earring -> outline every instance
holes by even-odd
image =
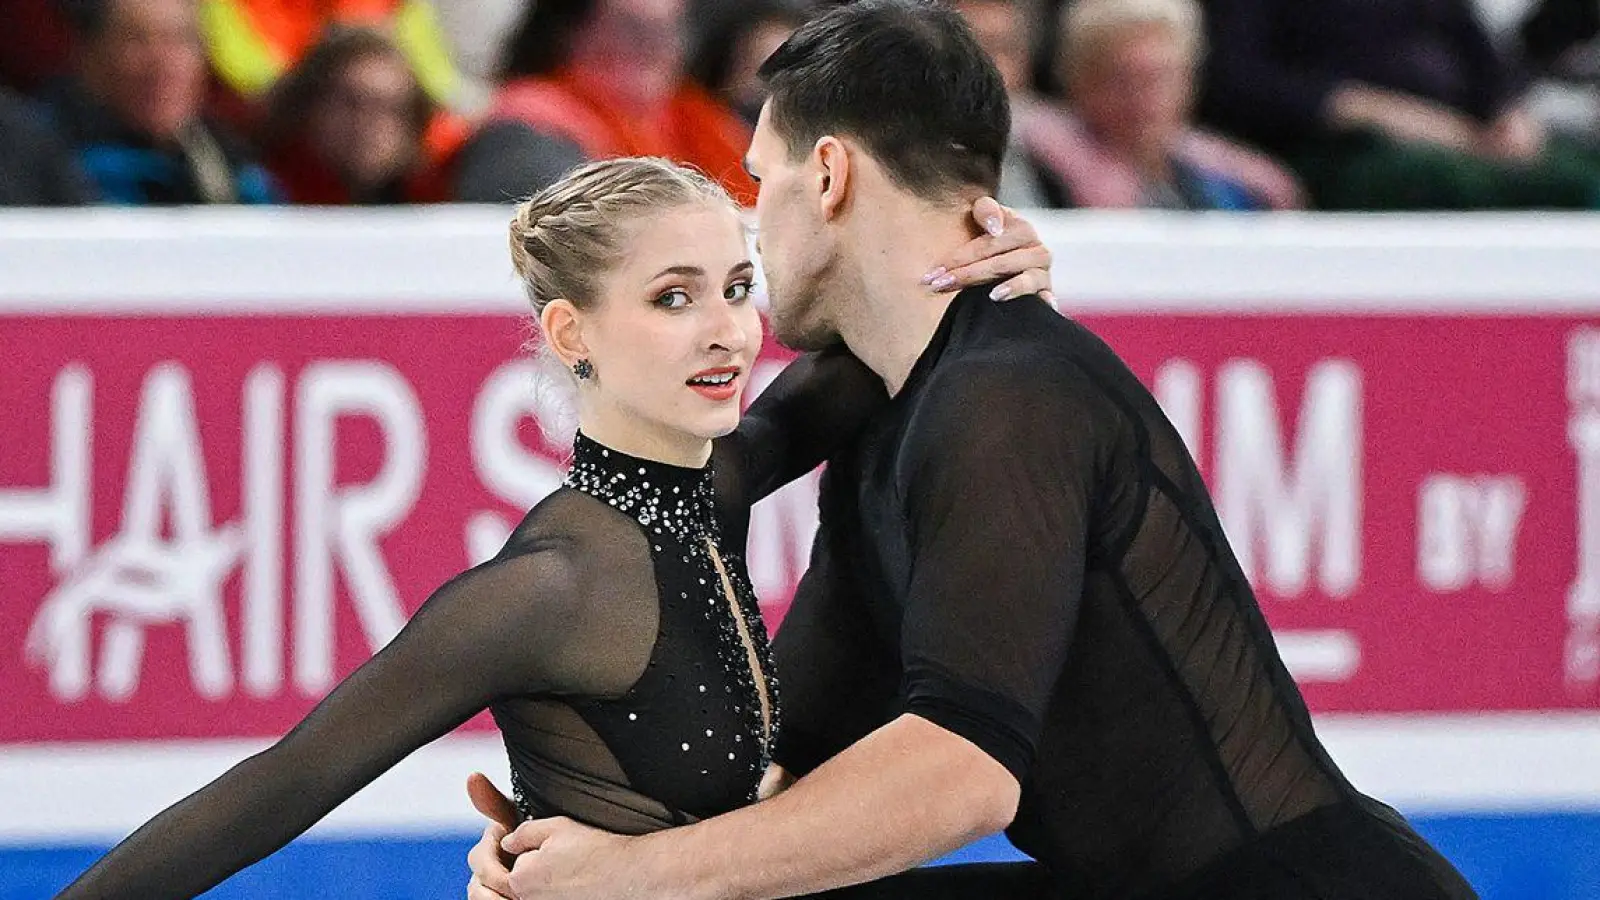
[[[579,359],[572,367],[574,374],[581,380],[587,380],[593,377],[595,372],[594,368],[588,359]]]

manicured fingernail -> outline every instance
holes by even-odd
[[[996,237],[1000,236],[1003,232],[1003,223],[1000,217],[991,216],[984,221],[985,228],[990,235]]]
[[[1039,292],[1038,296],[1047,303],[1054,305],[1056,301],[1055,295],[1049,290]]]
[[[944,274],[934,280],[931,285],[936,291],[944,291],[949,289],[955,285],[956,281],[953,275]]]
[[[948,271],[943,267],[938,267],[925,274],[922,279],[922,283],[926,285],[930,285],[946,275]]]
[[[1001,301],[1011,296],[1012,290],[1009,286],[1001,285],[992,290],[990,294],[991,299],[997,301]]]

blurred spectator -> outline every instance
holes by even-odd
[[[1510,61],[1495,49],[1467,0],[1210,0],[1212,47],[1206,89],[1208,114],[1219,124],[1285,155],[1295,164],[1321,206],[1346,209],[1582,207],[1600,205],[1600,166],[1570,145],[1550,140],[1521,103],[1521,80]]]
[[[269,178],[263,169],[248,160],[237,144],[200,116],[207,77],[192,0],[103,0],[74,4],[75,76],[55,90],[53,108],[56,124],[75,149],[101,200],[117,204],[265,203],[273,199]]]
[[[1030,151],[1022,145],[1020,123],[1025,114],[1024,110],[1043,103],[1031,90],[1029,67],[1029,32],[1039,30],[1028,26],[1037,22],[1037,6],[1025,0],[958,0],[953,5],[971,27],[980,44],[993,60],[1001,75],[1012,104],[1013,126],[1010,143],[1003,161],[997,199],[1005,205],[1018,208],[1061,207],[1068,203],[1059,185],[1042,170]]]
[[[92,196],[87,180],[76,166],[68,148],[24,98],[0,88],[0,206],[56,206],[88,203]]]
[[[489,121],[461,152],[456,198],[482,202],[502,202],[537,191],[583,160],[638,155],[661,156],[694,165],[721,181],[741,202],[752,203],[756,189],[741,165],[750,130],[738,116],[685,76],[686,0],[542,0],[532,5],[513,37]]]
[[[757,76],[760,65],[809,17],[804,8],[792,0],[703,0],[694,11],[695,31],[688,69],[690,77],[734,110],[753,129],[767,92]]]
[[[1518,29],[1524,57],[1540,79],[1528,97],[1530,109],[1550,129],[1600,149],[1600,0],[1543,0],[1531,8]]]
[[[367,28],[334,26],[277,85],[273,86],[261,138],[268,166],[289,203],[330,205],[438,202],[447,198],[436,167],[430,164],[423,141],[435,107],[396,46],[383,34]]]
[[[247,100],[261,96],[311,48],[327,27],[338,24],[371,26],[390,34],[417,77],[437,103],[453,103],[460,84],[452,59],[449,40],[440,26],[436,12],[428,0],[210,0],[199,0],[203,36],[212,66],[229,88]]]
[[[1015,126],[1023,153],[1035,163],[1053,205],[1104,208],[1154,207],[1176,209],[1261,210],[1301,207],[1301,192],[1293,176],[1270,158],[1193,127],[1192,110],[1204,44],[1202,14],[1195,0],[1076,0],[1059,18],[1058,78],[1066,89],[1067,107],[1026,96],[1014,104]],[[1014,67],[1024,69],[1020,37]]]

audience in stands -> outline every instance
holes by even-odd
[[[658,155],[695,165],[723,183],[741,202],[754,202],[754,185],[741,165],[750,130],[735,113],[686,76],[687,0],[540,0],[532,6],[512,38],[488,122],[461,152],[456,195],[466,201],[501,202],[533,193],[582,160],[633,155]]]
[[[740,161],[764,96],[758,66],[816,7],[845,0],[115,0],[6,0],[0,3],[0,83],[27,96],[0,95],[0,204],[201,204],[206,203],[389,204],[456,200],[502,202],[528,195],[588,158],[658,154],[699,166],[748,203],[756,192]],[[1600,0],[1530,0],[1514,37],[1497,48],[1475,14],[1482,0],[954,0],[1000,68],[1013,100],[1015,127],[1000,187],[1001,201],[1017,207],[1154,207],[1178,209],[1433,209],[1600,208]],[[1292,171],[1236,139],[1286,159]]]
[[[394,43],[378,31],[361,27],[335,26],[271,89],[261,139],[268,167],[289,203],[326,205],[441,202],[447,198],[439,168],[429,159],[425,139],[435,106]]]
[[[85,204],[93,198],[92,190],[66,145],[23,97],[0,88],[0,206],[59,206]]]
[[[1337,209],[1591,207],[1600,204],[1600,165],[1568,144],[1550,139],[1522,103],[1522,83],[1513,61],[1494,47],[1467,0],[1209,0],[1211,32],[1206,108],[1217,124],[1286,156],[1294,164],[1320,206]]]
[[[693,36],[688,72],[691,78],[731,108],[753,129],[767,93],[757,74],[761,64],[809,17],[806,9],[795,0],[703,0],[694,11]]]
[[[265,171],[252,160],[245,147],[202,116],[208,78],[193,0],[103,0],[73,4],[74,74],[48,93],[53,120],[73,149],[102,203],[134,205],[272,203],[275,194]]]
[[[1055,207],[1125,208],[1144,207],[1201,210],[1257,210],[1298,208],[1303,202],[1295,178],[1272,159],[1192,126],[1192,110],[1204,40],[1200,9],[1193,0],[1080,0],[1064,9],[1059,20],[1057,81],[1065,87],[1065,103],[1051,101],[1026,90],[1027,60],[1026,23],[1016,5],[1002,0],[962,0],[958,5],[998,64],[1013,99],[1014,140],[1002,177],[1002,203]]]

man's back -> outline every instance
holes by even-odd
[[[854,604],[873,639],[854,638],[853,660],[832,649],[816,626],[851,621],[843,610],[819,617],[824,599],[806,589],[779,638],[792,735],[803,768],[861,736],[839,731],[879,725],[902,712],[916,713],[969,739],[1008,767],[1024,786],[1010,836],[1074,896],[1127,896],[1169,890],[1234,860],[1270,831],[1316,811],[1369,805],[1387,821],[1391,814],[1355,793],[1323,751],[1183,442],[1150,395],[1112,351],[1087,331],[1033,300],[997,305],[970,291],[958,298],[891,408],[830,471],[824,487],[822,556],[832,592]],[[807,659],[812,643],[864,674],[844,696],[814,686]]]

